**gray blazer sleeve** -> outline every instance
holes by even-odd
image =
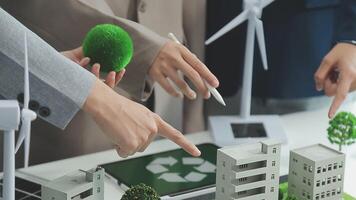
[[[86,34],[94,25],[105,23],[111,23],[119,25],[129,32],[134,42],[134,56],[131,62],[127,67],[126,73],[119,85],[122,89],[126,90],[134,99],[145,100],[152,91],[153,83],[147,76],[148,70],[156,57],[160,49],[167,40],[143,26],[132,21],[117,17],[107,15],[76,0],[20,0],[0,0],[0,5],[11,14],[57,49],[61,51],[75,48],[81,45]]]
[[[84,103],[96,78],[90,73],[60,54],[43,40],[24,26],[0,7],[0,95],[7,99],[14,99],[23,100],[23,76],[24,54],[24,31],[27,31],[28,43],[30,82],[30,108],[37,112],[39,117],[60,128],[65,128]]]

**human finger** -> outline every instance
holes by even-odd
[[[92,66],[91,72],[98,78],[100,77],[100,68],[101,68],[100,64],[96,63]]]
[[[208,82],[211,86],[216,88],[219,86],[219,82],[215,75],[211,72],[205,64],[198,59],[200,58],[198,58],[185,47],[182,47],[181,50],[183,59],[198,72],[201,77]]]
[[[177,65],[181,67],[177,68],[180,69],[188,79],[192,82],[199,92],[200,93],[205,97],[203,98],[209,98],[209,91],[203,80],[197,71],[190,66],[184,59],[179,59]]]
[[[161,74],[157,74],[155,78],[156,80],[160,85],[163,89],[165,89],[166,92],[175,97],[183,98],[183,97],[182,93],[178,92],[177,91],[167,79],[164,75],[160,73]]]
[[[122,69],[120,72],[116,73],[115,82],[115,86],[117,86],[122,79],[126,71],[125,69]]]
[[[79,63],[78,64],[83,67],[86,67],[90,62],[90,58],[88,57],[84,57],[86,58],[81,59]]]
[[[334,62],[330,56],[326,56],[321,63],[321,64],[318,69],[314,75],[315,82],[316,88],[319,91],[323,90],[323,86],[326,79],[330,71],[331,71],[334,64]]]
[[[341,76],[339,80],[337,89],[336,94],[329,111],[329,118],[332,118],[335,114],[338,109],[341,105],[344,100],[345,100],[350,89],[351,84],[352,82],[352,78],[349,76],[345,74],[341,74]]]
[[[180,90],[182,93],[190,99],[195,99],[197,95],[196,94],[189,86],[183,78],[184,77],[180,77],[178,71],[177,71],[172,68],[170,68],[165,72],[167,77],[169,77],[173,82]]]
[[[157,115],[156,120],[158,128],[158,133],[162,136],[167,138],[174,142],[184,149],[185,151],[193,156],[197,157],[201,155],[201,153],[199,149],[192,143],[180,132],[167,123],[159,117]]]
[[[106,78],[105,82],[109,87],[114,88],[115,86],[115,82],[116,72],[114,71],[112,71],[108,73]]]

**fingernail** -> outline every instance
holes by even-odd
[[[206,96],[205,94],[205,99],[209,99],[211,96],[210,92],[207,92]]]
[[[194,91],[191,90],[189,93],[189,97],[192,99],[196,99],[197,95]]]
[[[195,156],[197,157],[201,155],[201,151],[198,149],[197,148]]]

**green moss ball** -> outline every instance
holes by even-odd
[[[86,36],[83,43],[83,50],[84,56],[89,57],[91,61],[91,64],[98,63],[101,65],[101,72],[108,72],[113,71],[118,72],[125,68],[129,63],[133,55],[133,43],[131,38],[127,32],[123,29],[118,26],[111,24],[102,24],[96,26],[89,31]]]
[[[133,187],[126,191],[124,195],[122,196],[121,200],[160,200],[160,198],[156,191],[152,188],[142,183]]]

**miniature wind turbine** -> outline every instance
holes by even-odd
[[[37,117],[36,113],[28,109],[29,99],[30,95],[29,88],[29,78],[28,61],[27,40],[27,36],[25,31],[24,38],[25,57],[24,76],[24,107],[20,113],[19,101],[13,100],[4,100],[0,101],[0,130],[4,130],[4,153],[3,157],[4,161],[3,173],[4,171],[3,182],[3,191],[2,198],[8,200],[15,200],[15,130],[19,130],[18,129],[20,122],[20,116],[21,118],[22,122],[18,144],[19,147],[23,141],[25,137],[30,135],[31,123]],[[25,149],[25,162],[28,166],[28,150]]]
[[[246,139],[252,142],[250,137],[254,137],[258,140],[268,137],[276,138],[282,141],[287,141],[278,115],[261,115],[251,116],[251,97],[254,54],[255,40],[255,34],[256,34],[262,59],[264,69],[267,70],[268,66],[265,41],[263,24],[260,18],[261,18],[263,9],[275,0],[244,0],[244,9],[242,13],[236,17],[216,33],[209,38],[205,43],[207,46],[247,20],[248,21],[246,45],[243,79],[243,84],[241,98],[241,116],[237,118],[235,117],[225,117],[218,116],[209,118],[211,128],[216,141],[218,144],[223,145],[229,144],[238,138],[237,142],[242,143],[246,142]],[[221,130],[228,130],[224,135]],[[226,126],[231,127],[227,129]]]

